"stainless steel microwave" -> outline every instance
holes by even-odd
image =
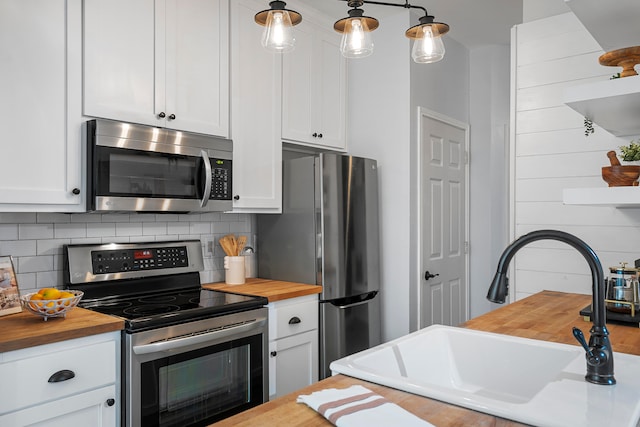
[[[211,136],[108,120],[97,119],[84,122],[87,147],[87,176],[88,183],[87,211],[182,212],[207,211],[227,211],[232,209],[232,141]]]

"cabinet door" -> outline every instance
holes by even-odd
[[[158,93],[156,97],[156,111],[166,111],[167,118],[176,117],[167,120],[166,127],[182,130],[229,137],[229,0],[166,0],[165,38],[166,44],[166,104],[161,104],[162,96]],[[155,89],[159,93],[164,87]]]
[[[296,45],[294,50],[283,55],[283,64],[282,79],[283,83],[282,106],[282,135],[284,139],[301,142],[314,142],[312,134],[318,132],[314,118],[314,108],[313,99],[316,95],[315,82],[317,72],[315,68],[313,47],[314,43],[314,34],[316,30],[316,25],[304,19],[298,26],[294,27],[296,41]]]
[[[115,427],[117,423],[117,406],[115,385],[111,385],[74,396],[54,401],[19,411],[0,416],[0,425],[7,426],[26,426],[59,427],[84,426],[101,427]]]
[[[2,134],[0,141],[0,211],[24,212],[29,211],[52,211],[71,212],[84,210],[82,189],[81,126],[80,106],[81,88],[81,0],[2,0],[0,4],[0,114],[2,118]]]
[[[290,141],[341,150],[346,149],[346,61],[339,52],[340,37],[325,30],[312,22],[306,20],[295,27],[296,45],[295,51],[283,55],[283,83],[282,126],[283,138]]]
[[[156,22],[160,30],[164,30],[164,2],[152,0],[84,0],[84,91],[83,106],[85,115],[159,126],[164,126],[164,119],[156,117],[163,109],[155,110],[157,104],[164,105],[164,67],[165,47],[164,38],[158,38],[156,46]],[[159,65],[159,71],[156,75],[156,65]]]
[[[281,212],[282,194],[282,149],[280,125],[281,83],[281,55],[269,52],[262,47],[260,42],[262,27],[254,23],[254,15],[264,8],[264,2],[249,0],[234,0],[231,5],[231,41],[232,45],[231,62],[232,108],[233,174],[234,212],[258,212],[268,213]]]
[[[270,398],[278,397],[307,386],[318,381],[318,330],[314,330],[277,340],[270,343]]]
[[[84,0],[84,111],[86,115],[227,137],[229,132],[228,0]]]
[[[337,33],[329,33],[325,31],[320,31],[316,40],[316,53],[321,60],[318,65],[319,73],[316,87],[318,92],[315,96],[317,100],[315,117],[319,118],[317,128],[322,133],[322,137],[315,138],[317,144],[341,150],[346,150],[346,84],[347,80],[346,73],[346,61],[342,56],[339,50],[340,38]]]

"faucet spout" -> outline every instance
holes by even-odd
[[[589,345],[585,348],[586,352],[587,368],[586,380],[595,384],[610,385],[617,383],[614,376],[613,351],[608,336],[609,334],[606,325],[605,296],[605,285],[604,276],[601,264],[593,249],[580,239],[571,234],[556,230],[538,230],[524,235],[512,242],[503,252],[499,260],[496,273],[488,291],[487,300],[497,303],[504,303],[508,292],[508,279],[506,275],[510,261],[519,249],[532,242],[539,240],[556,240],[569,244],[582,254],[590,267],[592,278],[592,319],[593,323],[590,333]],[[574,332],[575,337],[580,336]]]

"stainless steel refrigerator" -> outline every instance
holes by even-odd
[[[283,213],[278,215],[257,215],[257,249],[259,277],[321,285],[319,330],[320,342],[320,379],[330,376],[329,365],[332,361],[381,343],[380,300],[378,190],[377,164],[375,160],[331,153],[283,161]]]

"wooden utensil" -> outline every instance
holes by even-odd
[[[242,252],[246,244],[247,240],[247,236],[239,236],[237,242],[237,255],[241,255]]]

